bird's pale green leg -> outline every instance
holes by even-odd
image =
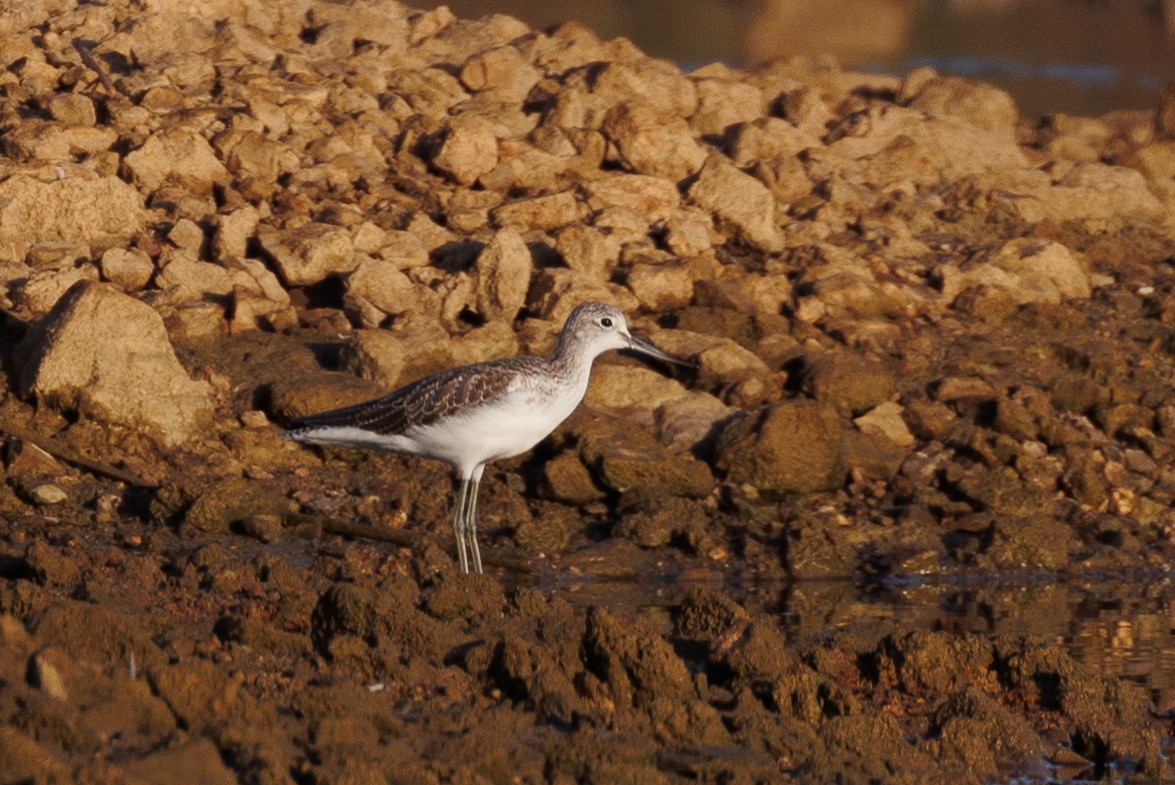
[[[476,512],[478,492],[480,483],[479,479],[472,480],[466,507],[465,535],[472,555],[473,571],[479,574],[483,572],[477,536]]]
[[[469,562],[466,547],[464,534],[466,510],[466,501],[470,484],[470,480],[462,478],[457,492],[453,522],[453,526],[455,534],[458,560],[463,573],[469,573]]]

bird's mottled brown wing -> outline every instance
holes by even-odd
[[[293,436],[300,432],[327,427],[356,427],[383,435],[401,434],[410,427],[427,425],[458,410],[474,408],[503,395],[518,373],[525,372],[542,361],[532,357],[515,357],[446,370],[409,384],[377,399],[304,417],[292,422],[287,432]]]

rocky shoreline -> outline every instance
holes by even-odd
[[[472,21],[386,2],[211,0],[194,7],[47,0],[0,11],[0,307],[4,308],[0,553],[0,783],[944,782],[1010,777],[1170,776],[1160,747],[1172,728],[1138,685],[1100,675],[1050,641],[1029,636],[933,633],[890,621],[788,640],[770,603],[750,602],[730,585],[847,577],[970,581],[1164,578],[1175,556],[1175,87],[1156,97],[1156,111],[1030,120],[997,88],[920,70],[899,81],[799,59],[745,71],[711,64],[690,73],[572,23],[543,33],[502,15]],[[288,418],[361,400],[443,367],[520,353],[546,353],[574,305],[595,298],[619,304],[641,336],[698,367],[656,370],[627,357],[599,361],[585,405],[533,453],[487,471],[480,508],[488,576],[459,576],[451,559],[447,468],[411,459],[299,448],[275,437]],[[679,586],[669,609],[569,602],[558,576]]]

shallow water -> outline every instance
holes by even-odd
[[[624,35],[648,52],[692,67],[716,60],[742,66],[778,57],[830,54],[845,66],[899,75],[921,66],[994,83],[1012,92],[1022,113],[1028,118],[1060,112],[1096,116],[1112,110],[1153,108],[1157,91],[1175,76],[1175,0],[782,0],[612,0],[588,4],[563,0],[450,0],[446,3],[462,18],[504,12],[541,28],[574,18],[606,37]]]

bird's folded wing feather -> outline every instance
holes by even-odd
[[[383,435],[401,434],[410,427],[427,425],[458,410],[475,408],[504,394],[520,371],[537,358],[516,357],[443,371],[402,387],[381,398],[300,418],[290,423],[288,433],[295,434],[301,431],[327,427],[356,427]]]

